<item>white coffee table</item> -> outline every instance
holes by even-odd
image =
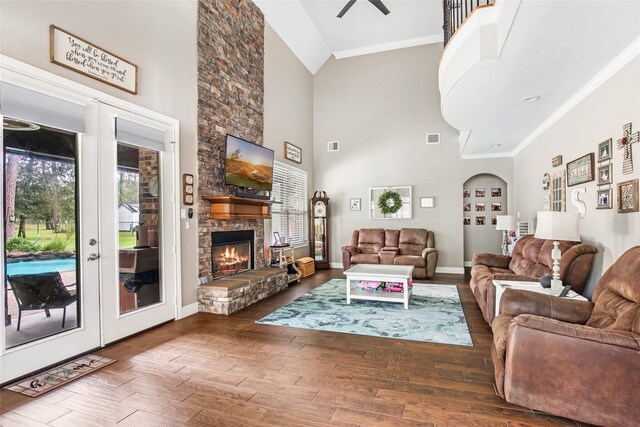
[[[408,310],[408,303],[413,289],[408,286],[411,280],[414,267],[410,266],[380,265],[378,264],[358,264],[344,272],[346,276],[346,294],[347,304],[351,304],[351,299],[356,299],[404,303],[404,308]],[[359,280],[365,280],[403,283],[403,293],[398,293],[390,292],[382,290],[378,291],[367,290],[356,287],[352,288],[351,283],[353,281],[357,282]]]
[[[510,288],[545,294],[549,295],[558,296],[558,292],[554,292],[549,288],[543,288],[539,282],[515,281],[493,280],[493,283],[496,289],[495,308],[495,315],[500,314],[500,302],[505,289]],[[564,298],[582,301],[587,301],[587,299],[581,295],[573,291],[570,291]]]

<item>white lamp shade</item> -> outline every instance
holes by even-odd
[[[512,231],[516,229],[516,223],[514,215],[498,215],[496,218],[497,222],[496,223],[496,230],[505,231]]]
[[[553,240],[558,241],[562,240],[567,241],[580,241],[579,228],[579,215],[565,212],[557,212],[545,211],[537,213],[537,226],[535,234],[536,238]]]

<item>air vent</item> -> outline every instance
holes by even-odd
[[[440,133],[427,133],[426,138],[426,144],[430,145],[431,144],[439,144],[440,142]]]
[[[328,144],[328,151],[331,152],[339,151],[339,141],[329,141]]]

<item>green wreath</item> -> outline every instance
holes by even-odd
[[[385,191],[378,197],[378,207],[382,214],[391,214],[395,213],[401,209],[403,203],[401,197],[398,192],[390,191]]]

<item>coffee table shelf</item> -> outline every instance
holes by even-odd
[[[414,267],[410,266],[379,265],[365,264],[360,264],[351,268],[344,272],[347,278],[346,283],[346,292],[347,304],[351,304],[351,299],[369,300],[376,301],[404,303],[404,309],[408,309],[409,300],[412,293],[412,289],[409,285]],[[359,280],[365,280],[391,282],[398,282],[403,284],[403,292],[390,292],[383,290],[376,291],[363,289],[352,286],[352,282],[356,282]]]

